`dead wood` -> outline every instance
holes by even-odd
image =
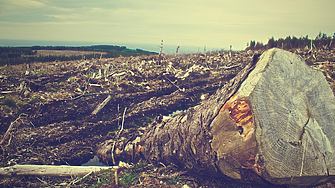
[[[101,109],[105,107],[108,102],[110,101],[111,97],[109,94],[108,96],[103,102],[99,104],[91,114],[92,115],[96,115]]]
[[[122,123],[119,131],[118,131],[116,139],[114,141],[112,148],[111,153],[113,164],[117,164],[115,162],[114,153],[116,141],[117,141],[122,133],[122,132],[124,129],[124,125],[125,115],[127,108],[125,108],[124,111],[122,119]]]
[[[241,83],[253,68],[255,62],[250,62],[242,71],[207,100],[200,103],[200,105],[190,108],[186,111],[173,117],[159,123],[155,122],[148,127],[146,132],[141,138],[141,143],[142,147],[141,151],[145,158],[152,162],[161,161],[164,163],[173,163],[187,168],[200,173],[205,173],[216,174],[217,172],[215,165],[216,158],[215,153],[211,148],[209,140],[210,140],[211,136],[208,130],[208,126],[223,105],[237,89]]]
[[[215,153],[211,148],[209,140],[211,136],[208,130],[209,123],[210,123],[226,100],[234,93],[244,79],[253,68],[254,63],[252,60],[239,74],[207,100],[196,106],[191,108],[180,114],[174,116],[163,121],[159,120],[153,123],[146,128],[147,131],[140,137],[134,137],[134,141],[126,143],[121,142],[127,145],[120,144],[119,148],[121,148],[119,155],[123,160],[128,157],[134,159],[139,156],[139,150],[143,156],[151,162],[159,162],[176,164],[199,173],[204,173],[217,174],[215,163],[216,158]],[[98,153],[103,160],[110,160],[110,155],[108,155],[108,144],[103,144],[100,150]],[[135,138],[141,138],[139,140]]]
[[[16,120],[12,122],[3,136],[2,140],[0,141],[0,145],[2,145],[7,138],[11,133],[11,130],[12,132],[14,126],[18,121],[19,120],[21,119],[21,115],[25,115],[23,114],[21,114]],[[10,145],[10,140],[7,145],[7,146]]]
[[[101,170],[111,169],[112,170],[116,170],[119,168],[114,166],[106,167],[84,166],[70,166],[62,165],[58,166],[52,165],[16,165],[12,166],[0,168],[0,175],[10,176],[15,175],[24,175],[45,176],[57,176],[61,177],[74,176],[82,176],[92,172],[97,172]]]
[[[159,118],[146,128],[146,132],[132,140],[119,145],[120,150],[118,154],[124,158],[135,158],[140,155],[153,163],[171,163],[198,173],[205,174],[219,175],[221,172],[232,178],[253,181],[262,181],[257,175],[275,184],[288,184],[298,186],[310,186],[334,179],[332,162],[333,140],[332,133],[334,129],[332,115],[334,107],[334,97],[323,77],[323,76],[307,67],[299,57],[278,49],[272,49],[263,54],[255,70],[250,73],[255,62],[248,65],[233,79],[208,99],[200,104],[172,117],[163,120]],[[289,105],[284,108],[294,115],[287,123],[276,124],[287,119],[281,120],[282,111],[277,111],[271,106],[273,101],[277,101],[275,106],[279,108],[278,103],[282,101],[288,101]],[[301,141],[288,141],[288,146],[283,146],[286,142],[282,143],[274,148],[277,142],[288,138],[297,138]],[[103,150],[97,152],[105,160],[111,160],[106,152],[106,145],[102,145]],[[259,79],[265,86],[266,90],[254,89]],[[272,96],[270,93],[285,91],[284,93]],[[269,77],[260,79],[265,71]],[[307,109],[307,124],[303,114]],[[304,163],[309,163],[314,168],[306,167]],[[287,131],[280,126],[290,126]],[[278,67],[283,66],[277,71],[271,67]],[[302,142],[308,143],[312,146],[303,145]],[[320,133],[321,127],[326,131]],[[275,84],[269,87],[266,83]],[[264,61],[272,65],[264,65]],[[304,92],[306,97],[299,95]],[[294,117],[297,122],[292,124]],[[273,132],[267,132],[274,129],[278,130]],[[281,85],[284,81],[288,85]],[[319,156],[314,160],[312,156]],[[248,96],[252,92],[256,94]],[[266,114],[270,114],[270,120]],[[312,133],[314,129],[318,133]],[[291,92],[293,96],[287,94]],[[323,118],[319,114],[324,114]],[[308,120],[312,118],[312,123]],[[272,98],[268,99],[269,94]]]
[[[201,145],[199,139],[203,135],[211,137],[211,133],[207,130],[195,131],[198,123],[204,128],[206,123],[211,122],[217,110],[224,103],[212,99],[215,91],[223,87],[236,90],[238,78],[230,82],[244,67],[252,61],[253,52],[249,51],[236,52],[232,51],[230,56],[227,52],[171,56],[160,56],[124,57],[105,59],[62,62],[38,63],[4,67],[0,67],[0,87],[1,93],[12,93],[0,95],[0,102],[13,99],[16,103],[15,108],[2,104],[0,113],[2,137],[11,123],[15,121],[20,113],[27,114],[23,122],[19,121],[15,126],[15,130],[10,131],[12,136],[4,141],[0,153],[2,166],[21,164],[64,164],[79,165],[86,162],[95,155],[95,151],[101,146],[105,146],[107,153],[105,160],[111,164],[111,147],[116,138],[120,118],[117,114],[117,107],[120,106],[121,111],[127,107],[127,113],[124,117],[124,130],[115,146],[116,162],[124,158],[135,161],[140,157],[139,136],[144,134],[143,130],[136,127],[146,126],[156,119],[152,126],[159,130],[154,123],[163,128],[166,123],[176,131],[166,132],[162,138],[151,139],[163,143],[171,137],[175,146],[181,150],[191,150],[187,157],[196,156],[194,160],[183,166],[191,168],[200,164],[199,171],[206,171],[205,164],[211,164],[212,153],[208,154],[208,163],[200,161],[199,155],[208,148],[209,144]],[[328,75],[327,79],[334,91],[333,65],[334,55],[330,50],[317,49],[311,52],[304,50],[292,50],[311,62],[316,68],[320,68]],[[185,132],[192,132],[193,137],[187,136],[180,143],[176,141],[182,133],[178,127],[189,127],[183,123],[177,123],[174,127],[172,118],[165,117],[176,110],[184,110],[190,108],[175,117],[182,119],[186,113],[189,118],[202,116],[206,118],[204,122],[192,122],[191,129]],[[157,156],[167,161],[173,161],[177,164],[182,164],[176,156],[167,158],[152,149],[165,153],[159,146],[154,149],[148,147],[146,155],[153,158]],[[199,113],[200,108],[195,106],[201,103],[208,105],[212,112]],[[111,99],[97,113],[91,114],[109,95]],[[319,63],[329,61],[329,65],[318,67]],[[204,101],[208,98],[218,105],[210,104]],[[147,130],[147,135],[154,133]],[[124,152],[120,154],[125,149],[131,153]],[[101,85],[97,87],[92,85]],[[170,69],[166,68],[171,65]]]

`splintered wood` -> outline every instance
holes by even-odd
[[[244,97],[240,98],[236,95],[235,94],[232,98],[227,101],[220,111],[220,113],[225,110],[228,110],[231,118],[235,121],[238,127],[239,134],[243,137],[243,141],[245,141],[252,137],[255,130],[254,120],[253,115],[250,104],[248,98]]]
[[[248,98],[244,97],[240,98],[236,94],[232,97],[231,97],[221,109],[218,116],[214,119],[211,125],[211,131],[213,138],[212,147],[217,153],[219,159],[218,163],[218,167],[227,175],[233,178],[238,179],[242,179],[241,174],[238,169],[242,166],[247,169],[258,169],[255,162],[255,158],[257,151],[255,133],[255,128],[253,115],[250,104]]]

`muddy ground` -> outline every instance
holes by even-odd
[[[110,58],[74,61],[24,64],[4,67],[0,67],[0,144],[0,166],[4,167],[16,164],[35,164],[80,165],[86,162],[94,156],[98,145],[106,140],[115,138],[124,118],[125,137],[130,136],[133,131],[140,131],[153,121],[158,115],[166,118],[175,112],[187,109],[198,104],[201,100],[205,100],[219,88],[225,84],[249,63],[253,61],[254,54],[261,54],[262,51],[240,51],[230,52],[223,52],[211,52],[200,54],[164,55]],[[250,184],[243,182],[237,182],[230,179],[222,179],[200,176],[186,172],[172,165],[164,164],[156,166],[147,163],[143,160],[131,168],[120,173],[118,178],[128,180],[119,182],[126,187],[132,186],[143,187],[155,186],[168,187],[181,187],[186,184],[191,187],[273,187],[267,183],[261,184]],[[19,177],[1,177],[0,186],[5,187],[21,186],[28,187],[50,187],[59,186],[80,187],[84,186],[99,187],[114,187],[114,177],[112,172],[101,172],[74,183],[75,178],[35,177],[31,176]],[[329,49],[292,49],[291,51],[300,55],[309,66],[322,70],[334,93],[335,91],[335,53]]]

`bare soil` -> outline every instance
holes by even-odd
[[[261,54],[263,51],[242,51],[230,52],[226,51],[200,54],[184,54],[176,56],[163,55],[128,57],[58,62],[24,64],[4,67],[0,67],[0,132],[1,136],[0,165],[2,167],[18,164],[82,165],[95,155],[97,146],[106,140],[114,138],[121,125],[124,111],[124,124],[125,132],[124,137],[131,137],[133,132],[140,131],[149,124],[158,116],[168,116],[177,110],[181,111],[198,104],[202,100],[206,99],[230,80],[251,61],[255,54]],[[225,178],[206,177],[188,173],[177,167],[169,164],[151,165],[142,160],[139,164],[134,164],[132,168],[119,173],[120,180],[131,177],[137,177],[132,181],[120,182],[122,186],[127,187],[133,186],[140,187],[181,187],[186,184],[191,187],[274,187],[268,183],[260,184],[240,182]],[[72,183],[76,178],[37,177],[25,176],[1,177],[0,186],[5,187],[49,187],[61,186],[84,187],[115,187],[115,176],[110,172],[95,173],[76,183]],[[300,55],[309,66],[322,70],[334,93],[335,91],[335,56],[333,51],[328,49],[305,50],[301,49],[292,49],[291,51]],[[102,103],[109,98],[108,102],[104,106]],[[332,184],[322,185],[332,187]]]

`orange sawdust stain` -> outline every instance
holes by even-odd
[[[237,126],[242,126],[242,127],[250,123],[253,125],[254,125],[254,120],[253,115],[250,104],[248,98],[245,97],[239,98],[236,94],[230,98],[221,109],[220,112],[220,113],[225,110],[228,109],[230,114],[230,116],[237,124]]]
[[[261,168],[257,163],[255,157],[257,154],[257,150],[256,145],[254,117],[252,109],[249,101],[247,97],[240,97],[236,94],[230,98],[220,110],[219,113],[220,113],[226,110],[229,112],[231,119],[235,121],[236,125],[236,129],[240,134],[242,138],[244,152],[238,154],[235,158],[238,158],[238,162],[243,166],[243,168],[253,169],[257,174],[261,174]]]

